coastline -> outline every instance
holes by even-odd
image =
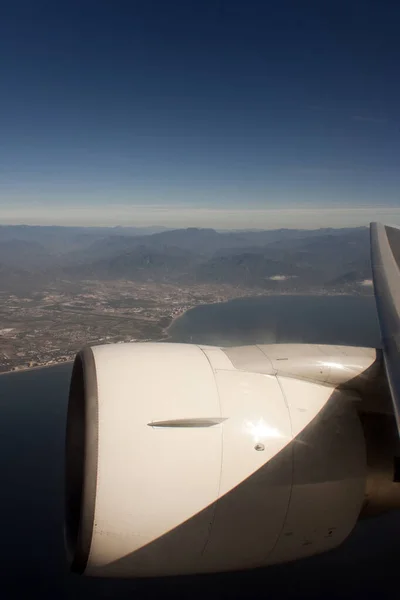
[[[145,341],[164,342],[168,342],[172,340],[171,329],[176,322],[190,311],[200,306],[210,306],[216,304],[225,304],[233,301],[254,298],[277,296],[324,296],[328,297],[339,296],[357,296],[358,294],[347,292],[336,292],[326,293],[314,291],[313,293],[308,292],[274,293],[254,289],[244,293],[228,295],[222,299],[218,299],[210,302],[198,302],[175,314],[171,318],[167,326],[161,328],[162,336],[156,339]],[[33,367],[19,368],[21,369],[0,372],[0,377],[6,375],[53,367],[69,363],[73,364],[73,359],[50,364],[38,365]],[[362,296],[373,296],[373,294],[359,294]]]
[[[162,330],[165,337],[163,337],[158,341],[167,341],[171,339],[170,330],[175,323],[177,321],[187,313],[199,306],[210,306],[216,304],[222,304],[238,300],[253,298],[277,296],[324,296],[328,297],[343,296],[356,296],[358,295],[350,292],[333,292],[328,294],[321,292],[320,293],[316,292],[312,293],[308,292],[300,292],[282,293],[259,291],[254,290],[255,293],[243,294],[226,298],[212,302],[201,303],[195,304],[173,316],[169,324]],[[362,296],[368,296],[371,294],[362,294]]]
[[[171,339],[171,336],[169,332],[170,328],[174,325],[175,322],[186,314],[186,313],[195,308],[202,305],[203,304],[197,304],[193,306],[184,310],[173,316],[170,322],[167,326],[163,328],[163,336],[160,341],[167,341]],[[206,304],[202,306],[206,306],[208,304]],[[210,303],[213,304],[215,303]]]
[[[225,297],[222,299],[216,299],[215,301],[201,302],[195,303],[191,306],[181,311],[173,316],[170,321],[169,324],[162,329],[164,336],[160,341],[166,341],[171,339],[169,331],[176,321],[185,315],[185,314],[199,306],[210,306],[216,304],[223,304],[234,300],[238,300],[246,298],[253,298],[263,296],[267,296],[276,295],[278,294],[271,294],[265,293],[265,290],[260,290],[256,288],[251,290],[242,290],[242,293],[234,293]]]
[[[35,370],[55,367],[60,365],[64,365],[69,363],[73,364],[73,360],[64,360],[66,361],[61,361],[56,363],[50,364],[39,365],[32,367],[20,368],[20,369],[1,372],[0,371],[0,376],[11,375]]]

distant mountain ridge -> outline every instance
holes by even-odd
[[[15,240],[30,242],[38,242],[51,251],[66,252],[76,249],[81,249],[91,244],[95,240],[107,238],[114,236],[125,236],[148,235],[161,232],[168,229],[164,227],[124,227],[120,226],[114,227],[89,227],[67,226],[0,225],[0,242]]]
[[[64,278],[72,280],[84,279],[123,279],[180,283],[227,283],[238,286],[300,291],[315,287],[348,289],[358,281],[370,278],[369,249],[369,231],[367,227],[339,229],[303,230],[288,229],[257,231],[236,231],[220,232],[213,229],[192,228],[161,231],[143,234],[136,228],[95,228],[34,228],[1,226],[0,231],[0,260],[8,275],[0,273],[0,281],[14,281],[23,277],[22,273],[36,274],[40,280]]]

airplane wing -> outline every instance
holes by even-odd
[[[393,402],[397,425],[400,433],[400,229],[377,223],[371,223],[371,259],[376,302],[381,331],[384,361],[386,373]]]

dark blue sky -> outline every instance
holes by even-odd
[[[14,0],[0,6],[0,222],[145,224],[233,226],[283,226],[356,223],[376,217],[392,221],[400,215],[400,4],[394,1],[310,0],[277,1],[195,0],[68,1]]]

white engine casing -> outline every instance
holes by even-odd
[[[348,536],[356,522],[364,500],[366,477],[366,454],[364,437],[355,406],[344,391],[336,390],[328,376],[319,384],[300,377],[276,368],[276,354],[268,359],[268,346],[233,349],[182,344],[132,343],[97,346],[84,349],[76,358],[71,385],[67,431],[66,500],[66,542],[72,569],[91,576],[140,577],[245,569],[297,559],[334,548]],[[352,378],[374,362],[373,350],[351,369]],[[255,369],[248,360],[252,353],[257,357]]]

